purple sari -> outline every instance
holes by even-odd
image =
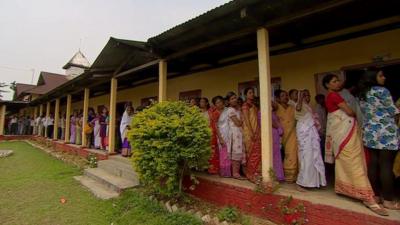
[[[277,124],[279,124],[279,127],[277,128],[272,127],[273,141],[273,167],[276,177],[278,181],[284,181],[285,179],[284,175],[283,166],[280,148],[281,150],[280,142],[281,144],[281,136],[283,133],[283,129],[280,124],[279,119],[275,113],[274,111],[272,114],[272,121]]]

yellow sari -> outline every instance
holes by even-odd
[[[355,118],[350,117],[342,110],[339,109],[335,111],[328,113],[327,121],[326,142],[325,146],[326,150],[326,161],[331,163],[333,158],[335,161],[335,192],[341,194],[368,202],[374,201],[374,193],[368,178],[365,157],[363,150],[363,145],[360,132]]]
[[[285,109],[282,105],[278,104],[278,108],[275,114],[278,116],[283,129],[282,143],[284,150],[285,156],[283,165],[285,178],[287,182],[295,182],[297,178],[298,168],[298,146],[296,132],[295,109],[294,107],[290,105]]]
[[[242,105],[243,120],[244,118],[243,129],[244,143],[245,147],[246,157],[250,156],[250,151],[253,145],[254,139],[252,136],[253,133],[256,137],[256,135],[258,124],[258,112],[257,107],[253,104],[246,102]]]

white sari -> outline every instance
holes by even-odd
[[[128,114],[126,110],[125,111],[123,114],[120,125],[120,129],[121,139],[123,143],[126,136],[126,131],[127,131],[126,127],[130,125],[133,117],[129,115]]]
[[[94,145],[96,149],[99,148],[101,148],[101,144],[100,129],[100,124],[99,119],[97,116],[94,120],[94,126],[93,130],[94,140]]]
[[[307,104],[303,102],[301,111],[296,110],[295,115],[297,121],[296,130],[299,149],[298,150],[298,155],[300,166],[298,177],[296,183],[301,186],[306,187],[315,187],[326,186],[325,168],[322,157],[320,147],[320,139],[316,123],[313,114],[311,107]]]

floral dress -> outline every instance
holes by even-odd
[[[373,86],[366,94],[366,98],[360,102],[361,109],[364,116],[363,134],[363,141],[365,146],[369,148],[376,149],[394,150],[398,150],[399,146],[399,136],[397,124],[395,122],[395,115],[400,113],[399,109],[394,105],[390,92],[386,88],[378,86]]]

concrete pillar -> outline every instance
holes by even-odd
[[[36,119],[38,115],[38,108],[36,105],[34,108],[33,115],[33,119]]]
[[[117,94],[117,90],[118,82],[116,78],[112,78],[111,80],[110,95],[109,124],[108,143],[109,153],[114,153],[115,151],[115,139],[116,119],[116,108]]]
[[[85,88],[84,91],[84,99],[83,112],[82,135],[82,146],[85,147],[87,146],[87,143],[85,129],[88,119],[88,115],[89,101],[89,96],[90,92],[89,88]]]
[[[0,136],[3,135],[4,135],[4,129],[6,124],[5,123],[6,106],[7,105],[2,105],[1,107],[0,105]]]
[[[42,118],[43,112],[43,104],[40,104],[39,107],[39,114]],[[38,135],[40,136],[44,136],[42,127],[38,127]]]
[[[263,181],[268,182],[272,180],[269,175],[269,171],[272,167],[273,138],[272,133],[272,100],[271,77],[270,67],[269,44],[269,38],[267,29],[263,28],[259,28],[257,32],[258,63],[259,72],[260,94],[261,123],[261,135],[262,153],[261,151],[262,159],[261,158],[262,166],[262,173]]]
[[[51,103],[49,102],[47,102],[46,111],[46,118],[45,116],[47,122],[47,118],[49,118],[50,112]],[[47,136],[49,135],[47,130],[47,126],[45,126],[45,137],[49,137]]]
[[[72,97],[69,93],[69,95],[67,95],[67,101],[66,112],[66,116],[65,133],[65,137],[64,139],[65,143],[69,143],[70,141],[70,125],[71,109],[71,105]]]
[[[39,109],[39,115],[42,116],[43,114],[43,104],[40,104]]]
[[[55,106],[54,119],[54,125],[53,136],[53,140],[57,140],[58,138],[58,130],[59,118],[60,120],[59,115],[60,104],[60,100],[58,97],[55,102]]]
[[[158,100],[159,102],[166,101],[167,99],[167,63],[165,60],[161,60],[159,63],[159,91]]]

